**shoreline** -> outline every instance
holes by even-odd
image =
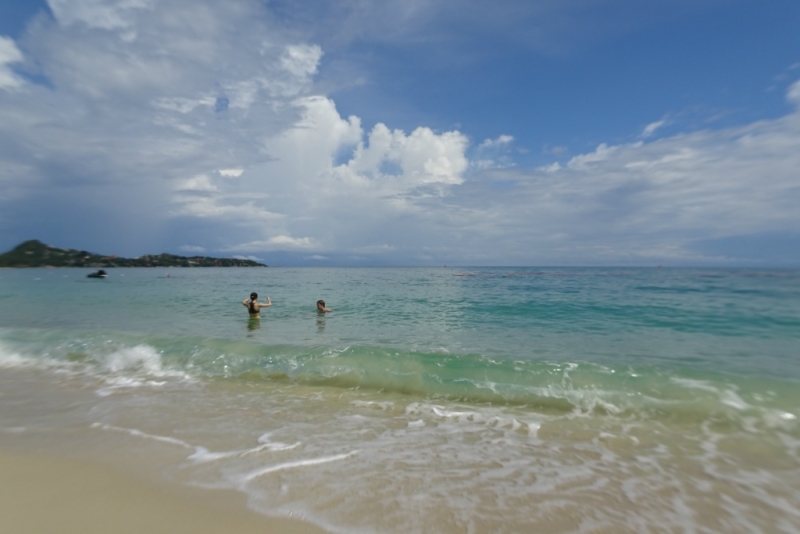
[[[141,480],[92,463],[38,454],[22,454],[0,449],[0,532],[59,532],[65,534],[119,533],[184,534],[217,534],[223,532],[236,532],[240,534],[272,533],[325,534],[326,530],[300,519],[265,516],[247,508],[245,496],[230,490],[207,490]]]

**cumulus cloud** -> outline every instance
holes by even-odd
[[[281,58],[281,64],[284,69],[299,78],[312,75],[316,73],[319,62],[322,56],[322,51],[320,47],[316,45],[304,45],[293,45],[287,46]]]
[[[334,173],[345,182],[365,184],[371,183],[379,188],[393,190],[397,192],[408,191],[420,185],[431,184],[458,185],[463,181],[461,176],[468,166],[468,162],[464,154],[468,144],[467,138],[456,130],[436,135],[429,127],[419,127],[408,135],[400,130],[392,130],[380,123],[373,128],[368,137],[368,143],[359,142],[352,157],[349,162],[336,168]]]
[[[264,147],[272,160],[248,171],[248,187],[271,194],[269,202],[293,212],[298,225],[304,226],[308,220],[319,220],[323,213],[335,212],[335,221],[341,221],[342,215],[356,225],[355,219],[373,211],[386,214],[387,210],[399,209],[406,195],[443,193],[443,187],[460,184],[468,163],[464,153],[468,144],[467,138],[458,132],[434,133],[430,128],[420,127],[408,134],[379,123],[366,135],[359,119],[354,116],[344,118],[340,116],[333,101],[325,97],[315,96],[299,99],[293,104],[303,112],[297,124],[278,135],[265,140]],[[340,243],[333,235],[321,240],[332,248]],[[323,232],[329,231],[336,222],[328,221]]]

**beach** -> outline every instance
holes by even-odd
[[[313,534],[325,531],[297,520],[270,517],[254,513],[246,508],[243,497],[232,492],[216,492],[212,494],[175,487],[165,488],[163,484],[150,483],[90,463],[47,456],[23,455],[0,452],[0,531],[11,533],[34,533],[57,532],[66,534],[135,533],[215,534],[223,532],[254,533],[290,533]]]
[[[172,269],[114,269],[106,280],[90,280],[71,269],[0,270],[0,461],[4,531],[47,532],[54,523],[77,532],[130,530],[213,532],[491,532],[800,532],[800,387],[800,273],[789,271],[614,269],[408,269]],[[259,321],[251,321],[241,302],[252,290],[273,300]],[[314,303],[322,297],[333,312],[319,314]]]

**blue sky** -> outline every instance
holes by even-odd
[[[49,0],[0,3],[0,250],[32,237],[60,246],[131,256],[157,252],[246,256],[281,265],[657,265],[800,266],[800,5],[797,1],[689,0],[368,1]]]

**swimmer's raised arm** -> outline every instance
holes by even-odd
[[[272,305],[271,301],[269,297],[267,297],[267,303],[260,303],[250,299],[246,299],[242,301],[242,305],[250,309],[251,303],[255,309],[259,309],[265,307],[269,307]]]
[[[269,307],[272,305],[270,297],[267,297],[267,303],[261,303],[257,302],[258,294],[254,292],[250,294],[250,298],[242,301],[242,303],[248,310],[250,314],[251,318],[260,317],[259,310],[265,307]]]

